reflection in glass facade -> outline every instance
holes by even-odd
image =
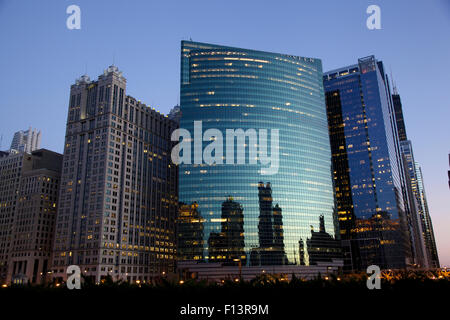
[[[354,269],[364,269],[369,265],[374,264],[384,268],[401,268],[405,266],[407,253],[408,241],[405,232],[405,216],[402,189],[402,168],[397,131],[389,86],[381,63],[372,56],[358,60],[358,64],[328,72],[323,76],[332,151],[338,215],[341,236],[347,248],[346,256]]]
[[[326,231],[324,223],[324,217],[320,215],[319,220],[320,222],[319,227],[319,231],[315,231],[313,226],[311,226],[311,237],[306,240],[308,251],[310,264],[313,265],[317,264],[321,262],[328,262],[333,260],[331,259],[339,259],[341,256],[341,247],[340,242],[336,240],[328,233]]]
[[[259,247],[253,249],[250,253],[251,265],[257,266],[260,265],[282,265],[287,264],[286,256],[284,248],[284,241],[282,217],[282,208],[277,204],[273,206],[272,190],[270,183],[265,184],[259,181],[258,188],[259,209],[258,228]]]
[[[194,202],[190,205],[180,204],[178,216],[176,220],[177,246],[177,253],[179,258],[183,260],[203,260],[203,225],[204,221],[198,209],[198,204]]]
[[[300,240],[310,236],[311,224],[319,230],[319,216],[323,215],[326,228],[331,236],[335,237],[335,205],[332,181],[330,146],[323,89],[321,60],[193,42],[183,41],[181,51],[181,128],[187,129],[194,138],[194,121],[202,121],[203,131],[213,128],[218,129],[225,135],[226,129],[268,129],[279,129],[279,167],[277,173],[270,175],[261,175],[261,168],[267,167],[259,162],[249,164],[249,141],[246,137],[245,164],[181,164],[179,168],[180,178],[179,193],[180,201],[187,205],[197,204],[197,216],[202,217],[202,241],[196,239],[194,243],[203,247],[202,253],[190,255],[195,260],[233,264],[239,261],[244,265],[301,265]],[[309,256],[305,245],[302,263],[309,265]],[[184,242],[179,241],[178,253],[187,252]],[[179,255],[182,260],[190,259],[189,255]],[[269,134],[268,153],[272,153]],[[203,141],[202,150],[210,143]]]

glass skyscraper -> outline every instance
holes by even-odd
[[[323,88],[321,60],[316,59],[187,41],[181,43],[181,117],[180,128],[187,130],[205,153],[210,141],[218,141],[216,136],[197,141],[193,121],[201,121],[202,131],[217,129],[216,134],[226,135],[227,129],[237,130],[241,129],[247,134],[244,145],[234,138],[232,145],[223,139],[223,161],[217,161],[211,164],[195,160],[195,150],[191,153],[192,164],[182,163],[179,167],[179,197],[183,214],[178,220],[178,250],[181,259],[192,259],[208,262],[220,262],[226,265],[292,265],[309,264],[307,240],[311,235],[311,229],[325,228],[332,238],[336,237],[335,204],[331,166],[331,155]],[[279,166],[272,172],[263,172],[270,165],[262,164],[261,153],[263,147],[260,130],[267,130],[267,153],[272,156],[278,152]],[[236,150],[245,146],[245,162],[231,161],[225,157],[227,147]],[[274,142],[276,129],[278,134],[278,147]],[[257,155],[251,151],[253,146],[258,150]],[[255,140],[252,133],[259,134],[259,139]],[[185,225],[191,220],[192,227]]]
[[[404,164],[407,194],[406,197],[409,203],[410,214],[408,218],[411,231],[412,246],[412,250],[414,254],[414,263],[425,268],[439,268],[439,259],[431,219],[428,208],[422,176],[421,168],[414,158],[412,143],[407,137],[404,121],[403,113],[403,109],[400,97],[394,85],[394,93],[391,95],[396,116],[396,122],[398,130],[401,150],[402,155],[404,159]]]
[[[402,184],[403,170],[400,154],[399,142],[389,85],[381,61],[377,61],[374,56],[358,59],[358,64],[342,68],[325,73],[324,82],[332,152],[333,156],[334,174],[340,231],[346,251],[347,262],[354,269],[364,269],[369,265],[374,264],[384,268],[401,268],[405,266],[409,248],[406,226]]]

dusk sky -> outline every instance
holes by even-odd
[[[392,73],[402,100],[408,138],[412,140],[415,158],[421,165],[440,258],[441,266],[450,266],[450,193],[447,175],[449,168],[450,138],[450,1],[379,1],[294,0],[290,1],[243,0],[173,1],[63,1],[12,1],[0,0],[0,65],[1,69],[0,132],[2,139],[0,150],[8,149],[15,131],[31,126],[42,130],[42,147],[61,152],[63,148],[70,87],[85,71],[94,80],[114,61],[127,79],[127,93],[165,114],[179,102],[180,40],[189,40],[310,57],[321,58],[324,71],[356,63],[358,58],[373,55],[384,63],[388,73]],[[74,3],[81,8],[81,30],[69,30],[66,26],[66,8]],[[381,30],[370,30],[366,27],[367,7],[374,4],[381,8]]]

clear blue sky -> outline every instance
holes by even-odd
[[[43,131],[42,146],[60,152],[63,148],[70,85],[86,71],[94,80],[115,59],[115,63],[123,72],[128,81],[127,93],[165,113],[179,101],[179,81],[180,41],[184,39],[311,57],[322,58],[324,71],[355,63],[361,57],[373,54],[385,63],[388,73],[391,69],[403,102],[408,137],[412,140],[416,159],[421,163],[440,256],[442,264],[450,267],[450,192],[447,181],[448,157],[450,150],[450,4],[449,0],[411,1],[388,1],[284,0],[170,1],[82,1],[72,0],[38,1],[0,0],[0,65],[1,69],[0,132],[3,136],[2,149],[8,149],[14,132],[31,126],[39,128]],[[66,25],[66,7],[75,3],[81,7],[81,30],[67,30]],[[366,9],[371,3],[381,7],[381,30],[367,30],[366,25]]]

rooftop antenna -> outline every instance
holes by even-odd
[[[391,71],[390,69],[391,76],[391,80],[393,89],[393,94],[398,95],[398,92],[395,81],[394,80],[392,73],[392,69],[390,67]]]
[[[3,135],[2,133],[0,136],[0,151],[2,149],[2,145]]]
[[[113,52],[113,60],[112,64],[114,67],[115,63],[115,52]]]

